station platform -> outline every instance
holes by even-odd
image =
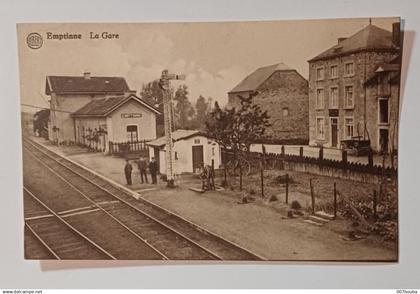
[[[106,155],[100,153],[84,152],[78,147],[58,147],[41,138],[31,137],[35,141],[42,144],[50,150],[67,157],[72,160],[137,193],[142,197],[179,215],[188,220],[201,226],[258,254],[269,260],[297,261],[335,261],[339,260],[354,261],[393,261],[397,259],[397,249],[385,246],[381,240],[372,236],[356,241],[350,242],[343,239],[347,232],[348,221],[343,219],[335,220],[322,227],[312,225],[305,222],[300,218],[288,219],[280,209],[275,209],[261,201],[257,201],[245,204],[240,204],[240,198],[236,198],[227,192],[213,191],[198,193],[188,188],[199,185],[200,180],[191,175],[182,176],[177,179],[177,187],[173,189],[166,188],[166,183],[158,179],[158,185],[146,184],[141,184],[137,168],[133,163],[133,186],[127,186],[125,182],[124,169],[125,162],[123,158]],[[149,174],[149,182],[152,182]]]

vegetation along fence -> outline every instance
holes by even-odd
[[[264,169],[270,169],[287,170],[303,172],[320,175],[354,180],[363,182],[376,184],[380,182],[383,176],[388,177],[395,180],[397,176],[397,169],[392,167],[382,167],[382,165],[374,165],[372,155],[369,155],[368,164],[351,162],[347,161],[347,152],[342,150],[342,160],[326,159],[323,156],[323,149],[320,148],[318,158],[303,156],[303,149],[301,146],[300,154],[296,155],[284,154],[284,147],[281,154],[270,153],[250,152],[245,160],[250,163],[252,172],[257,172],[261,167],[261,162],[264,162]],[[234,153],[227,151],[222,152],[222,161],[225,166],[228,161],[234,160]]]

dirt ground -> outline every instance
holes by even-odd
[[[233,183],[233,189],[200,193],[188,189],[192,187],[201,188],[201,181],[194,175],[183,175],[176,178],[177,189],[169,189],[160,179],[157,186],[149,184],[141,184],[135,167],[133,178],[134,186],[128,187],[143,197],[198,224],[212,232],[216,233],[270,260],[291,260],[306,261],[310,260],[327,261],[394,261],[398,259],[398,249],[396,244],[385,242],[378,236],[370,234],[357,241],[346,241],[349,231],[354,230],[351,221],[339,215],[337,220],[332,221],[320,227],[305,222],[306,215],[291,219],[286,217],[289,206],[285,204],[285,186],[274,181],[277,176],[284,175],[286,171],[265,171],[264,176],[266,198],[261,198],[260,178],[259,174],[254,174],[245,179],[243,190],[239,192],[238,179]],[[308,180],[312,177],[317,207],[328,207],[333,197],[333,183],[336,182],[338,191],[350,197],[368,197],[376,187],[374,185],[289,171],[288,173],[291,180],[289,188],[289,203],[296,199],[303,207],[302,211],[306,213],[310,209],[311,200]],[[63,150],[54,150],[66,155],[71,159],[123,185],[125,181],[123,173],[124,159],[116,157],[108,156],[98,153],[87,153],[72,147],[67,147]],[[241,204],[241,199],[245,193],[255,199],[248,204]],[[267,200],[273,195],[277,197],[277,202]],[[215,184],[221,184],[223,177],[218,177]],[[52,149],[59,149],[54,146],[48,146]]]

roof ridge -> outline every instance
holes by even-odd
[[[392,34],[392,32],[384,28],[377,26],[373,24],[370,24],[352,34],[341,42],[335,44],[309,60],[309,61],[315,61],[321,59],[333,57],[340,55],[346,54],[354,51],[361,50],[384,49],[393,49],[392,42],[389,38]],[[335,49],[340,48],[341,46],[342,50],[338,51]]]

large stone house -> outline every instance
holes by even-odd
[[[270,118],[271,125],[266,132],[268,138],[265,142],[300,144],[307,144],[309,138],[308,131],[308,81],[303,77],[294,69],[290,68],[283,63],[276,64],[259,68],[250,74],[228,93],[228,107],[238,106],[240,101],[238,96],[247,97],[252,93],[256,91],[257,95],[253,98],[254,102],[260,106],[263,111],[267,111]]]
[[[338,43],[309,61],[309,144],[319,146],[335,148],[342,148],[342,140],[369,140],[373,150],[378,152],[383,150],[396,149],[397,138],[396,134],[398,122],[399,86],[394,76],[396,72],[399,77],[399,64],[387,65],[391,61],[395,61],[400,51],[400,23],[393,25],[392,32],[370,24],[350,37],[346,38],[338,38]],[[384,76],[383,72],[388,72],[393,71],[392,78],[380,81],[379,84],[391,81],[394,89],[394,93],[377,91],[378,78]]]

